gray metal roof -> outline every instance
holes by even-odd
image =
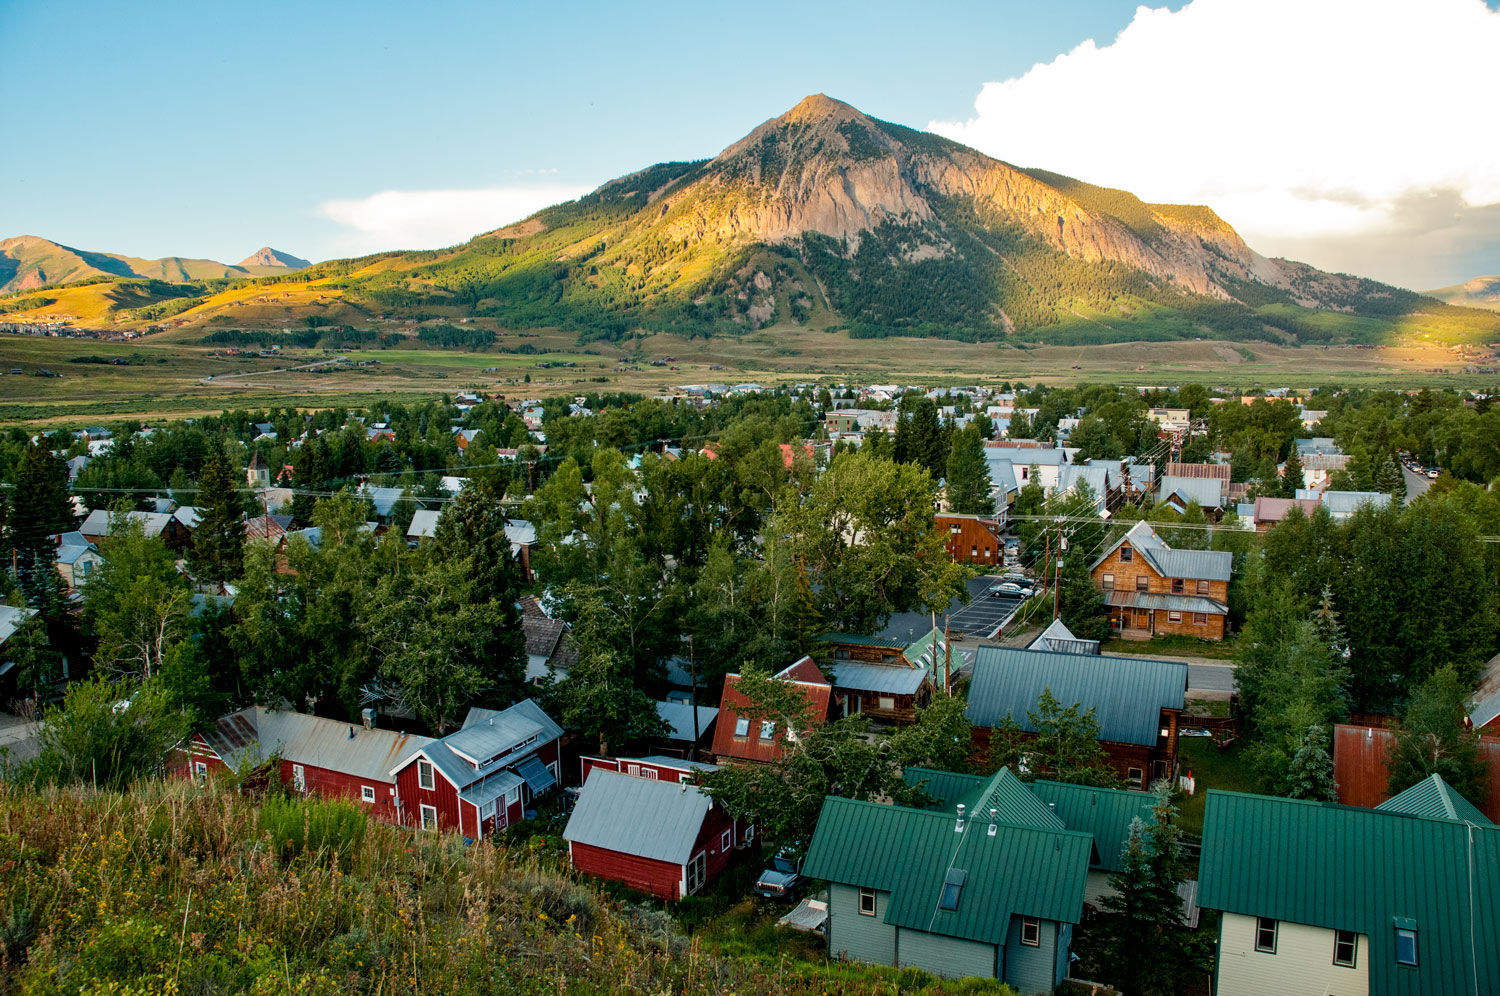
[[[441,739],[428,741],[419,751],[460,791],[489,777],[498,769],[483,770],[483,766],[492,759],[513,750],[534,736],[535,744],[505,759],[505,767],[525,758],[535,747],[561,736],[562,730],[532,699],[526,699],[503,710],[471,708],[460,730]],[[410,749],[402,759],[390,767],[393,771],[409,764],[418,752]]]
[[[563,834],[565,840],[655,860],[684,865],[692,856],[693,848],[712,803],[708,796],[692,784],[641,778],[597,768],[589,773]]]
[[[408,538],[433,538],[435,535],[437,522],[442,510],[418,509],[414,514],[406,534]]]
[[[492,774],[469,786],[459,793],[460,799],[478,807],[498,799],[505,794],[523,783],[523,779],[513,771],[505,770]]]
[[[1094,569],[1126,542],[1135,550],[1140,552],[1154,570],[1163,577],[1228,582],[1232,575],[1233,555],[1226,551],[1194,550],[1174,550],[1159,537],[1149,523],[1142,521],[1136,523],[1118,540],[1093,561],[1089,569]]]
[[[686,703],[658,701],[655,704],[658,716],[670,729],[670,738],[674,740],[689,741],[694,740],[693,706]],[[699,737],[708,735],[719,711],[716,707],[698,706],[697,711]]]
[[[236,767],[246,760],[256,765],[275,755],[289,762],[311,765],[372,781],[389,782],[397,759],[434,743],[430,738],[383,729],[366,729],[361,726],[289,710],[273,710],[254,705],[218,720],[205,737],[226,762]]]
[[[1382,492],[1336,491],[1329,490],[1322,493],[1319,500],[1334,518],[1346,518],[1354,513],[1360,505],[1368,504],[1378,509],[1388,507],[1392,500],[1391,495]]]
[[[1065,709],[1076,703],[1084,710],[1094,709],[1102,740],[1151,746],[1158,741],[1160,709],[1182,709],[1187,685],[1187,664],[1143,658],[1120,658],[1035,651],[985,645],[978,651],[965,714],[972,724],[993,727],[1008,716],[1023,730],[1031,729],[1027,713],[1035,710],[1042,692],[1048,688]]]
[[[1158,610],[1201,613],[1213,615],[1227,615],[1228,609],[1224,603],[1202,596],[1116,590],[1108,594],[1108,605],[1137,608],[1145,610]]]
[[[1224,482],[1218,479],[1212,478],[1173,476],[1163,476],[1159,486],[1159,500],[1164,501],[1177,494],[1184,503],[1191,501],[1197,503],[1201,508],[1214,509],[1224,507]]]
[[[891,665],[864,664],[851,662],[835,662],[833,687],[881,694],[898,695],[915,695],[928,678],[926,669]]]
[[[1093,655],[1100,655],[1100,643],[1096,640],[1082,640],[1074,636],[1060,618],[1054,620],[1027,646],[1027,650]]]
[[[4,642],[22,625],[29,619],[37,614],[37,610],[28,608],[5,605],[0,605],[0,643]]]

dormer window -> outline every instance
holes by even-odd
[[[945,911],[956,911],[959,905],[962,889],[966,879],[966,871],[959,869],[949,869],[947,873],[940,897],[939,908]]]
[[[1395,958],[1398,965],[1414,967],[1418,966],[1417,931],[1414,921],[1398,918],[1395,930]]]

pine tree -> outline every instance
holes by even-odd
[[[991,483],[982,440],[977,430],[971,425],[957,434],[948,458],[946,478],[948,502],[951,510],[959,514],[990,515],[994,513],[995,504],[991,494]]]
[[[53,560],[54,545],[50,535],[74,529],[75,521],[68,493],[66,465],[58,459],[39,441],[25,448],[17,475],[9,520],[10,539],[20,587],[29,604],[51,615],[55,605],[58,586]]]
[[[1110,637],[1110,629],[1104,597],[1095,585],[1081,548],[1075,547],[1064,555],[1060,572],[1059,587],[1059,615],[1063,622],[1076,637],[1085,640],[1104,640]]]
[[[1283,467],[1282,486],[1282,497],[1295,499],[1297,490],[1304,487],[1304,471],[1300,456],[1294,446]]]
[[[1391,495],[1398,503],[1404,499],[1406,491],[1404,477],[1399,464],[1392,455],[1378,461],[1374,473],[1374,485],[1376,490]]]
[[[1155,786],[1156,797],[1149,824],[1137,817],[1131,821],[1128,839],[1122,851],[1121,873],[1111,876],[1110,883],[1117,894],[1103,898],[1100,903],[1106,912],[1105,933],[1112,984],[1133,996],[1172,996],[1187,965],[1186,934],[1181,918],[1182,901],[1177,891],[1184,878],[1181,839],[1169,783],[1161,782]]]
[[[198,580],[220,585],[240,577],[243,572],[245,532],[243,509],[234,473],[223,454],[216,454],[205,462],[199,478],[198,505],[200,517],[187,558],[190,569]]]
[[[1337,801],[1337,784],[1335,780],[1333,762],[1328,750],[1328,738],[1326,730],[1319,724],[1308,728],[1292,758],[1287,777],[1290,798],[1323,801]]]

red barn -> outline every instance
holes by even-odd
[[[398,822],[406,826],[458,833],[477,841],[523,819],[525,807],[533,798],[554,788],[558,784],[560,727],[529,698],[502,711],[472,708],[461,730],[421,746],[389,770],[397,789]]]
[[[672,901],[697,892],[730,867],[735,850],[753,841],[754,826],[736,822],[697,785],[698,772],[717,770],[716,766],[659,757],[638,759],[583,758],[584,783],[563,835],[568,844],[570,861],[575,870],[618,882]]]
[[[757,717],[741,714],[741,710],[749,711],[750,703],[738,690],[739,674],[726,674],[713,742],[713,753],[720,764],[741,761],[769,762],[779,759],[781,752],[780,745],[786,733],[783,723],[769,717]],[[834,696],[832,686],[810,657],[804,657],[776,675],[776,679],[794,683],[807,699],[810,719],[812,725],[821,725],[827,718]]]
[[[177,754],[176,772],[193,778],[213,772],[257,767],[275,758],[280,781],[299,792],[313,793],[332,799],[346,799],[363,805],[373,817],[392,823],[400,823],[395,780],[388,771],[395,761],[432,742],[431,738],[362,726],[288,710],[273,710],[254,705],[218,719],[210,730],[194,735]]]

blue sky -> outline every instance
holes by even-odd
[[[1111,155],[1063,137],[1092,127],[1115,86],[1142,72],[1154,45],[1172,45],[1180,32],[1231,30],[1213,11],[1257,9],[1290,0],[1201,0],[1173,3],[1148,25],[1131,0],[1011,0],[968,3],[549,4],[519,3],[45,3],[0,1],[0,86],[13,122],[0,165],[0,235],[37,234],[74,246],[143,256],[184,255],[235,261],[265,243],[313,259],[418,243],[443,244],[497,225],[536,199],[587,188],[656,161],[707,157],[811,92],[827,92],[880,117],[924,128],[934,123],[994,155],[1124,186],[1145,176],[1152,198],[1238,196],[1172,173],[1171,143],[1197,126],[1172,122],[1172,96],[1152,93],[1153,109],[1132,132],[1171,129],[1158,164],[1149,144]],[[1406,34],[1428,5],[1488,9],[1475,0],[1307,0],[1338,13],[1392,5],[1387,34]],[[1057,100],[1053,124],[1022,121],[1008,134],[1019,98],[1043,110]],[[1474,128],[1465,140],[1474,159],[1494,150],[1493,129]],[[1471,197],[1493,178],[1500,203],[1500,175],[1454,180]],[[1448,264],[1455,269],[1488,259],[1468,244]],[[1096,43],[1091,64],[1073,50],[1090,38]],[[1396,201],[1410,190],[1350,194]],[[1137,117],[1138,107],[1109,108],[1109,118]],[[1231,95],[1237,104],[1254,98],[1253,88]],[[1484,100],[1467,95],[1471,116]],[[1445,175],[1425,187],[1449,189]],[[1347,182],[1332,201],[1349,201]]]

